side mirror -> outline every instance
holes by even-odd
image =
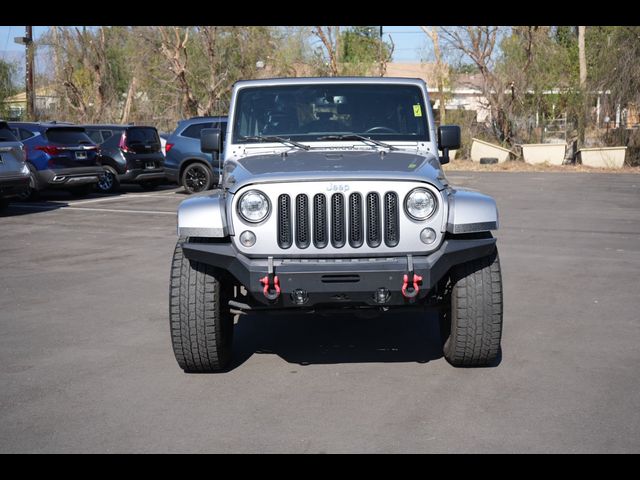
[[[442,149],[443,154],[440,158],[440,163],[443,164],[449,163],[449,149],[456,149],[460,148],[461,142],[461,134],[460,127],[456,125],[443,125],[438,128],[438,146],[441,151]]]
[[[219,153],[221,149],[221,130],[218,128],[206,128],[201,130],[201,151],[205,153],[213,153],[215,152]]]

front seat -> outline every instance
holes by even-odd
[[[297,112],[294,99],[289,95],[277,95],[274,101],[274,107],[267,115],[267,122],[263,130],[263,134],[268,135],[288,135],[297,133],[299,128]]]

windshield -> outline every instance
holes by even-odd
[[[93,143],[86,133],[85,129],[81,128],[67,127],[61,127],[59,128],[49,128],[46,132],[46,137],[51,143],[72,145],[83,144],[93,145]]]
[[[301,84],[267,87],[247,87],[238,91],[234,120],[233,143],[255,143],[257,136],[277,136],[302,142],[328,140],[327,136],[356,134],[378,140],[391,141],[428,141],[428,131],[423,94],[419,87],[411,85],[385,84]]]

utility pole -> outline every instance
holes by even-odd
[[[15,37],[14,39],[15,43],[24,44],[26,49],[25,68],[26,66],[25,79],[26,106],[27,108],[27,120],[35,120],[35,102],[34,79],[34,51],[32,26],[25,26],[25,37]]]
[[[379,64],[380,73],[380,77],[384,77],[384,72],[383,51],[383,26],[379,26],[379,36],[380,34],[379,43],[379,58],[380,66]]]

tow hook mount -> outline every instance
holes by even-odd
[[[403,275],[402,295],[406,298],[410,299],[416,297],[420,290],[420,284],[424,278],[422,276],[415,274],[413,264],[412,255],[407,255],[408,269],[408,273]]]
[[[274,274],[273,257],[269,256],[268,259],[268,271],[267,275],[263,277],[259,280],[263,287],[263,294],[268,300],[273,301],[277,299],[280,295],[281,291],[278,276]]]

